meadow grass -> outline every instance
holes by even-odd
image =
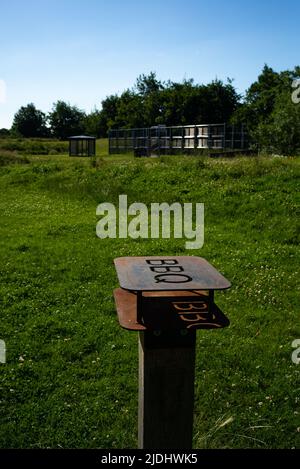
[[[300,338],[299,303],[299,160],[294,158],[251,157],[222,159],[180,156],[136,159],[129,155],[107,156],[107,141],[99,141],[97,145],[98,158],[71,158],[66,155],[26,155],[26,160],[15,163],[8,158],[0,167],[1,210],[0,243],[0,339],[5,340],[7,349],[7,363],[0,365],[0,448],[137,448],[138,357],[137,335],[123,330],[118,326],[112,292],[118,284],[112,260],[119,256],[162,255],[197,255],[206,258],[232,282],[232,289],[216,295],[216,302],[230,319],[230,327],[222,330],[198,331],[195,390],[194,448],[300,448],[300,395],[299,368],[291,360],[291,341]],[[128,194],[128,202],[200,202],[205,203],[205,241],[202,250],[185,251],[185,240],[99,239],[95,233],[97,204],[106,201],[117,204],[119,194]]]
[[[5,138],[1,137],[0,140],[0,151],[11,151],[18,154],[34,155],[38,155],[42,154],[46,155],[50,154],[51,155],[66,153],[68,150],[68,142],[42,138]]]

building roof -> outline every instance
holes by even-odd
[[[67,137],[70,139],[85,140],[95,140],[96,138],[97,137],[82,135],[78,135],[80,136],[73,136]]]

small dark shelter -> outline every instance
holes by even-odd
[[[69,137],[69,156],[94,156],[96,153],[96,138],[91,136],[81,135],[77,136],[73,136]]]

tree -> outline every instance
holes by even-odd
[[[238,121],[246,124],[247,129],[254,146],[261,150],[285,154],[293,154],[299,150],[299,106],[294,104],[291,99],[292,90],[292,83],[295,78],[299,77],[300,71],[300,67],[295,67],[294,70],[288,70],[277,73],[271,68],[265,65],[257,80],[251,85],[247,91],[243,105],[236,112],[233,119],[234,122]]]
[[[108,129],[112,128],[116,128],[116,122],[115,124],[117,113],[117,109],[120,98],[116,95],[111,95],[106,97],[102,102],[102,109],[100,112],[100,119],[99,123],[101,130],[101,136],[107,136]]]
[[[48,130],[46,124],[46,115],[41,111],[37,109],[33,103],[31,103],[26,106],[22,106],[14,116],[12,128],[12,132],[18,135],[25,137],[44,137],[48,135]]]
[[[238,106],[240,98],[230,80],[225,84],[218,79],[207,85],[195,85],[192,79],[185,80],[181,83],[174,83],[170,81],[163,83],[158,80],[153,71],[149,75],[140,75],[137,79],[134,87],[123,92],[120,96],[115,95],[107,97],[102,103],[102,109],[100,116],[102,128],[119,128],[148,127],[159,124],[174,125],[180,125],[198,123],[228,122]]]
[[[200,124],[224,122],[228,122],[238,105],[240,98],[235,89],[229,80],[225,85],[221,80],[216,80],[207,85],[198,85],[194,84],[193,80],[189,79],[179,83],[168,82],[163,90],[159,91],[158,98],[158,102],[156,120],[167,125],[181,125],[197,123]]]
[[[184,80],[182,83],[168,82],[165,87],[160,93],[159,98],[161,107],[160,108],[160,119],[161,123],[171,126],[172,125],[182,125],[192,123],[194,123],[194,116],[198,109],[198,103],[195,99],[196,95],[196,91],[193,80]]]
[[[117,105],[117,113],[115,119],[115,126],[121,128],[129,128],[144,127],[145,123],[144,114],[144,109],[143,102],[142,98],[131,90],[126,90],[121,95]]]
[[[206,115],[201,116],[203,122],[210,123],[221,122],[229,122],[233,114],[238,107],[241,97],[237,92],[234,87],[231,79],[227,79],[227,83],[224,84],[221,80],[217,80],[217,79],[205,86],[203,104],[205,103],[205,109]]]
[[[1,128],[0,131],[0,138],[2,138],[9,137],[10,135],[10,130],[5,128]]]
[[[253,138],[257,143],[260,150],[283,155],[292,155],[299,154],[300,150],[300,104],[293,103],[291,99],[291,92],[290,91],[283,91],[276,99],[272,113],[265,122],[260,122],[253,131]]]
[[[49,113],[49,121],[51,129],[51,133],[53,136],[62,140],[66,139],[70,136],[83,133],[84,131],[84,121],[86,114],[75,106],[71,106],[70,104],[63,101],[58,101],[53,104],[52,112]]]
[[[150,72],[149,75],[141,74],[137,79],[132,91],[135,97],[135,105],[139,111],[139,115],[137,120],[137,127],[148,127],[157,124],[164,123],[162,120],[161,93],[165,89],[165,84],[158,80],[155,72]]]
[[[243,105],[238,111],[238,118],[244,122],[250,128],[255,128],[259,123],[266,122],[272,113],[279,95],[283,92],[291,92],[291,87],[293,79],[299,76],[299,67],[295,67],[293,71],[276,72],[266,64],[257,79],[247,90]]]
[[[100,137],[105,136],[105,130],[104,130],[102,125],[101,112],[96,109],[93,111],[85,117],[84,122],[84,132],[88,135],[94,136],[99,138]]]
[[[136,90],[137,94],[141,95],[142,96],[147,96],[154,92],[156,92],[164,88],[163,84],[156,78],[156,73],[154,72],[150,72],[149,75],[142,74],[137,78],[136,83],[134,88],[134,92]]]

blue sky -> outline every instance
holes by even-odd
[[[193,78],[198,83],[206,83],[216,78],[224,80],[228,77],[235,79],[234,83],[241,94],[256,79],[265,62],[276,70],[290,69],[299,64],[299,31],[300,3],[295,1],[268,1],[264,0],[240,1],[235,0],[219,1],[175,0],[129,1],[111,0],[0,0],[0,127],[10,127],[15,112],[23,105],[33,102],[41,110],[48,112],[56,100],[61,99],[76,105],[87,112],[101,107],[101,100],[110,94],[119,93],[132,86],[139,74],[154,71],[161,80],[181,81],[185,78]]]

